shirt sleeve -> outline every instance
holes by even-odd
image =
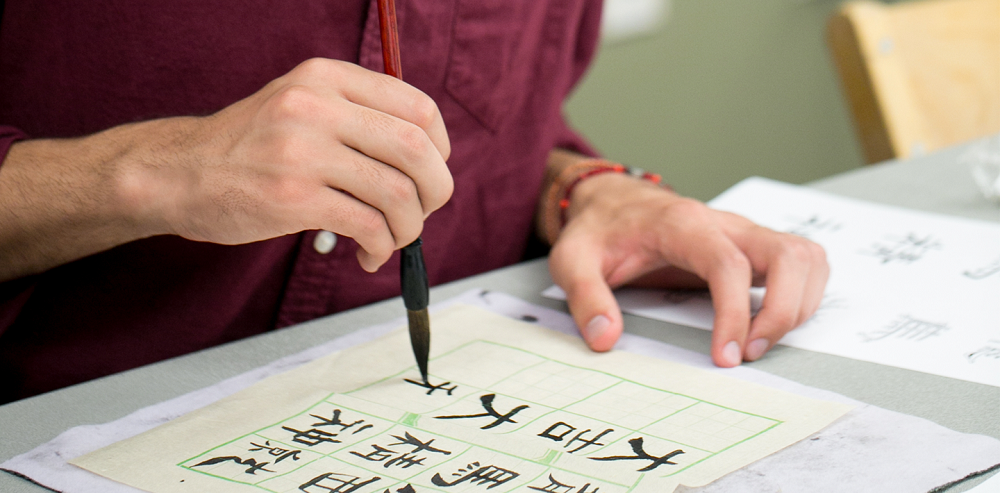
[[[34,287],[34,276],[0,283],[0,336],[4,333],[17,317],[29,298]],[[0,167],[1,169],[11,146],[15,142],[28,138],[25,133],[14,127],[0,125]]]
[[[573,71],[571,83],[566,89],[564,100],[578,84],[590,65],[597,51],[603,2],[599,0],[588,0],[584,7],[577,30],[577,39],[573,62]],[[598,151],[581,135],[569,126],[564,113],[561,118],[561,127],[555,147],[570,150],[585,155],[595,157],[599,156]]]

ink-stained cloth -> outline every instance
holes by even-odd
[[[176,2],[7,0],[0,30],[0,161],[16,139],[78,137],[124,123],[167,116],[209,114],[247,96],[311,56],[347,60],[373,70],[383,70],[375,0],[290,0],[277,4],[260,0],[180,0]],[[331,253],[322,254],[313,249],[314,231],[238,246],[221,246],[164,235],[133,242],[0,286],[0,403],[14,400],[398,295],[398,254],[376,274],[365,274],[355,259],[356,243],[342,236]],[[601,0],[397,0],[403,76],[438,102],[453,146],[449,166],[457,184],[451,201],[428,219],[423,233],[426,261],[432,286],[514,263],[522,258],[532,231],[532,217],[548,152],[556,146],[592,153],[586,143],[569,129],[561,113],[561,104],[590,62],[597,42]]]

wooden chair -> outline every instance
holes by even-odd
[[[869,1],[855,1],[844,4],[828,23],[828,40],[868,163],[922,154],[949,145],[1000,132],[1000,0],[922,0],[888,5]]]

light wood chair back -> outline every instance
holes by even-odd
[[[1000,0],[920,0],[889,5],[870,1],[854,1],[844,4],[828,23],[828,40],[854,120],[866,159],[870,163],[922,154],[949,145],[1000,132]]]

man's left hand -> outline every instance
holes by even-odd
[[[553,279],[566,292],[569,308],[588,345],[597,352],[612,349],[623,331],[621,312],[611,289],[625,285],[671,288],[709,288],[715,310],[711,354],[717,366],[730,367],[759,358],[785,334],[808,319],[819,306],[830,271],[823,248],[807,239],[767,229],[735,214],[713,210],[702,203],[623,174],[605,173],[582,180],[573,190],[565,226],[552,249],[549,262]],[[751,319],[749,288],[753,285],[767,287],[762,309]]]

